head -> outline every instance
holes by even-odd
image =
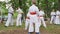
[[[60,11],[58,10],[57,10],[58,12]]]
[[[52,12],[56,11],[54,10],[53,8]]]
[[[17,7],[16,10],[18,9]]]
[[[20,8],[18,7],[17,7],[16,10]]]
[[[32,0],[32,3],[35,4],[36,4],[36,0]]]
[[[60,11],[58,8],[57,11]]]
[[[18,9],[20,8],[19,6]]]

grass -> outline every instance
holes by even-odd
[[[48,28],[44,28],[42,25],[40,28],[41,34],[44,34],[42,33],[47,34],[60,34],[60,25],[49,24],[48,22],[47,27]],[[18,27],[16,27],[15,23],[14,26],[10,26],[6,28],[5,26],[4,28],[4,24],[0,24],[0,31],[4,31],[11,30],[21,29],[24,28],[24,22],[23,25]]]
[[[18,28],[14,23],[14,26],[5,27],[4,24],[0,24],[0,32],[2,30],[6,31],[7,30],[13,30],[21,28],[24,28],[24,23],[22,26],[18,26]]]
[[[47,29],[47,30],[51,31],[49,30],[59,29],[60,27],[60,25],[49,25]]]
[[[48,25],[46,29],[46,30],[52,34],[60,34],[60,25],[56,25],[53,24],[49,25]]]

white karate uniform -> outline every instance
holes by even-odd
[[[33,4],[29,9],[29,12],[27,13],[30,13],[29,19],[30,18],[29,28],[29,32],[33,32],[34,30],[33,22],[35,25],[35,32],[39,32],[39,27],[38,16],[37,18],[39,10],[38,7]],[[37,13],[32,15],[31,13],[33,13],[35,12]]]
[[[55,23],[56,13],[55,12],[51,12],[51,19],[50,24],[52,24],[52,22]]]
[[[11,5],[8,10],[8,18],[6,23],[5,26],[9,26],[10,25],[8,24],[13,25],[13,16],[12,18],[14,10],[13,9]]]
[[[60,24],[60,19],[59,18],[60,12],[58,11],[56,11],[56,15],[55,24]]]
[[[28,12],[27,17],[25,23],[25,30],[27,30],[30,22],[30,17],[29,19],[30,14]]]
[[[59,22],[60,22],[60,12],[59,12]],[[60,23],[59,23],[60,24]]]
[[[25,25],[25,30],[27,30],[30,22],[30,20],[26,18]]]
[[[46,25],[44,19],[44,13],[45,15],[44,11],[41,10],[39,13],[39,22],[41,26],[41,22],[46,29]]]
[[[16,10],[18,13],[17,17],[16,26],[20,26],[19,25],[21,26],[22,24],[21,20],[22,14],[20,14],[24,12],[19,8],[17,9],[19,10]]]

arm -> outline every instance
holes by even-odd
[[[37,16],[39,16],[39,11],[38,6],[36,10],[37,12]]]
[[[24,13],[21,8],[20,11],[22,14]]]
[[[44,10],[43,12],[43,16],[45,16]]]

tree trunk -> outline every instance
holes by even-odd
[[[60,10],[60,0],[58,0],[58,5],[59,5],[58,9]]]

